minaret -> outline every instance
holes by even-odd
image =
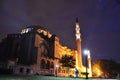
[[[76,33],[76,41],[77,47],[78,59],[78,64],[77,64],[80,69],[82,66],[82,58],[81,45],[81,36],[80,29],[79,25],[78,18],[76,18],[76,29],[75,27]]]
[[[89,72],[89,76],[92,77],[92,73],[91,60],[90,51],[88,51],[88,64]]]

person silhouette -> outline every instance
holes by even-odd
[[[78,78],[78,76],[79,72],[77,68],[75,70],[76,78]]]

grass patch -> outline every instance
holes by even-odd
[[[47,76],[0,76],[0,80],[86,80],[86,79],[74,78],[59,77]],[[88,80],[120,80],[120,79],[87,79]]]

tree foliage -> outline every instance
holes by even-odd
[[[74,68],[75,66],[75,58],[74,60],[73,56],[69,55],[63,55],[61,59],[58,61],[60,62],[62,67]]]
[[[120,64],[112,60],[100,59],[102,60],[98,60],[94,62],[93,67],[93,72],[96,74],[99,72],[95,70],[98,69],[100,70],[100,73],[101,71],[103,75],[106,76],[106,75],[110,77],[111,76],[115,76],[120,73]]]

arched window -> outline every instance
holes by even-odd
[[[51,61],[50,68],[54,68],[54,63],[52,62]]]
[[[50,69],[50,61],[47,61],[46,68],[46,69]]]
[[[46,69],[46,67],[45,60],[43,58],[41,61],[40,67],[41,65],[41,69]]]
[[[24,69],[25,68],[20,68],[19,72],[22,73],[23,73]]]
[[[43,42],[40,46],[41,52],[41,56],[48,56],[48,49],[44,43]]]
[[[30,73],[30,69],[28,69],[25,71],[29,74]]]
[[[61,71],[61,67],[59,67],[58,70],[59,74]]]

